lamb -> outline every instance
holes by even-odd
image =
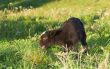
[[[45,48],[46,49],[50,46],[54,44],[57,44],[61,46],[67,47],[69,51],[70,50],[73,49],[75,45],[79,42],[81,42],[84,52],[86,52],[88,50],[88,46],[86,40],[86,35],[85,30],[83,24],[80,20],[80,19],[73,17],[70,18],[64,22],[60,28],[53,30],[46,31],[41,34],[40,41],[40,46],[43,50]]]

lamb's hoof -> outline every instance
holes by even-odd
[[[83,47],[82,51],[81,52],[85,54],[88,52],[88,47]]]

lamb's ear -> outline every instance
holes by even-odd
[[[62,29],[56,29],[58,30],[53,30],[51,34],[52,37],[54,37],[58,35],[62,32]]]
[[[62,31],[62,29],[58,29],[57,31],[56,29],[54,36],[55,36],[59,35]]]
[[[56,29],[58,30],[47,31],[47,33],[48,37],[52,38],[58,35],[62,32],[62,29]]]

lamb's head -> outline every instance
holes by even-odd
[[[60,34],[61,30],[59,28],[58,30],[54,30],[48,31],[43,32],[40,37],[40,47],[43,49],[45,49],[48,48],[53,42],[54,44],[53,40],[54,42],[53,38],[59,34]]]

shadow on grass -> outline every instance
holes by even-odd
[[[10,47],[4,50],[1,50],[0,53],[0,64],[7,66],[12,66],[19,63],[19,62],[22,58],[21,54],[20,53],[16,53],[19,52],[14,48]]]
[[[108,46],[110,43],[110,36],[106,36],[108,37],[104,36],[102,37],[92,37],[88,40],[88,44],[90,49],[89,50],[89,54],[93,55],[96,54],[103,54],[104,52],[103,48]]]
[[[39,35],[44,31],[48,30],[50,28],[55,28],[59,26],[59,22],[55,21],[57,22],[53,21],[48,21],[48,19],[41,17],[43,18],[40,17],[36,18],[38,17],[32,18],[28,17],[24,18],[26,17],[21,17],[16,20],[8,20],[8,19],[0,21],[0,38],[3,39],[19,39],[31,37],[38,35]],[[37,22],[36,20],[37,18]]]
[[[27,8],[29,8],[31,6],[34,8],[39,7],[50,2],[54,1],[56,0],[0,0],[0,9],[2,9],[6,8],[10,9],[10,7],[16,7],[21,6]]]
[[[88,43],[89,43],[90,46],[95,46],[93,45],[98,46],[107,46],[110,42],[110,36],[104,37],[105,36],[101,37],[95,38],[94,37],[89,39]]]

